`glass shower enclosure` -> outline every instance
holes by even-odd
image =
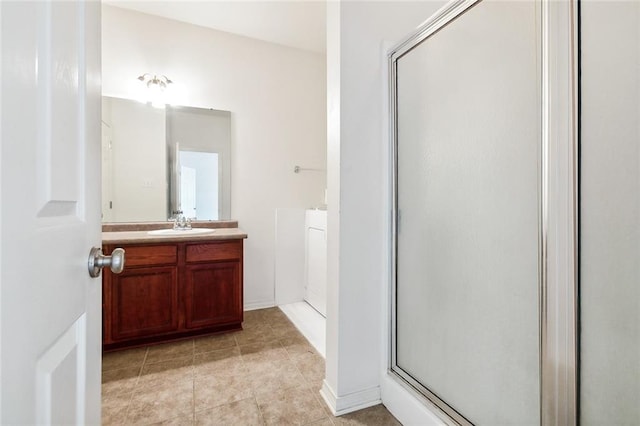
[[[395,50],[390,59],[394,130],[393,319],[392,370],[460,424],[513,425],[540,425],[540,114],[540,11],[537,1],[520,2],[478,2],[444,12],[427,23],[423,32]]]
[[[460,0],[450,2],[389,54],[392,156],[391,351],[389,370],[415,392],[430,400],[444,417],[463,425],[640,425],[640,3],[635,1],[571,1],[565,2]]]

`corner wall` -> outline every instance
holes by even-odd
[[[326,174],[319,172],[292,173],[294,167],[326,169],[326,79],[324,55],[291,48],[114,7],[103,5],[103,95],[136,99],[140,94],[140,82],[135,78],[145,72],[166,74],[172,81],[170,102],[174,104],[232,111],[231,216],[248,235],[245,245],[245,308],[253,308],[274,305],[274,257],[275,239],[274,220],[276,208],[309,208],[323,203]]]
[[[388,134],[386,50],[400,41],[442,6],[445,2],[386,2],[364,1],[333,3],[328,4],[328,114],[329,214],[328,239],[329,251],[328,298],[330,307],[327,317],[327,375],[322,392],[325,399],[338,414],[350,412],[382,401],[401,422],[408,424],[440,424],[439,420],[419,401],[387,375],[388,357],[388,287],[389,283],[388,254],[389,218],[391,206],[389,188],[389,141]]]

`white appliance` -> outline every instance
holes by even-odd
[[[327,218],[327,214],[326,210],[306,210],[305,217],[305,300],[321,314],[326,317],[327,281],[327,242],[326,238]]]

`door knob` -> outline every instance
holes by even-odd
[[[121,248],[115,248],[110,256],[104,256],[100,247],[93,247],[90,252],[88,263],[88,268],[90,276],[94,278],[100,276],[100,273],[103,267],[110,267],[112,272],[118,274],[123,271],[125,264],[125,250]]]

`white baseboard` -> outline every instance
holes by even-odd
[[[244,310],[247,311],[274,307],[276,306],[274,302],[275,301],[263,301],[261,302],[248,302],[244,304]]]
[[[418,397],[402,385],[388,373],[382,375],[381,380],[382,400],[384,405],[389,411],[395,417],[404,425],[439,426],[444,426],[448,425],[443,414],[438,411],[438,409],[429,402]]]
[[[339,397],[336,396],[334,392],[325,380],[320,391],[321,395],[329,407],[333,415],[338,416],[373,406],[382,403],[380,388],[376,386],[372,388],[367,389]]]

